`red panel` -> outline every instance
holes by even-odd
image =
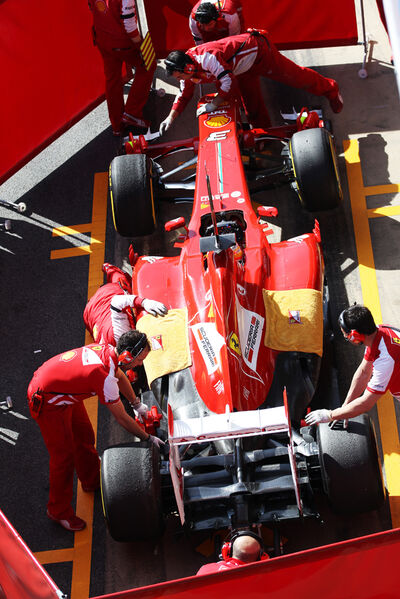
[[[154,599],[158,598],[181,599],[220,599],[226,597],[252,599],[260,599],[266,597],[270,599],[310,599],[310,597],[322,597],[326,599],[397,599],[399,595],[396,565],[400,558],[400,529],[394,530],[306,551],[256,564],[205,576],[194,577],[104,596],[101,599]]]
[[[0,0],[0,62],[2,69],[0,115],[0,184],[14,172],[103,99],[104,80],[101,59],[91,40],[91,16],[85,0],[42,0],[35,2],[28,0]],[[269,29],[272,38],[280,48],[292,48],[352,44],[358,39],[353,0],[338,0],[334,2],[278,0],[243,0],[246,25]],[[145,0],[150,31],[159,57],[165,57],[171,49],[186,49],[193,44],[188,27],[188,15],[195,0]]]
[[[354,0],[335,0],[335,2],[322,2],[315,0],[301,0],[301,2],[292,0],[242,0],[244,18],[246,27],[262,28],[268,30],[272,40],[282,49],[304,48],[355,44],[358,40]],[[152,0],[144,0],[146,8],[149,26],[158,57],[164,57],[173,49],[187,49],[194,44],[188,28],[188,16],[190,9],[196,2],[189,0],[160,0],[156,3]]]
[[[4,515],[0,511],[0,597],[11,599],[56,599],[60,597],[57,587],[37,561],[7,520]]]
[[[0,49],[1,79],[0,128],[1,133],[0,154],[0,183],[8,176],[59,134],[91,109],[103,92],[104,82],[101,59],[93,45],[91,37],[91,15],[86,2],[81,0],[42,0],[35,2],[28,0],[6,0],[0,4]]]

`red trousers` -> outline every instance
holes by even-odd
[[[269,115],[263,97],[259,79],[260,75],[295,88],[303,89],[314,95],[327,97],[334,96],[338,93],[338,86],[335,80],[323,76],[312,69],[300,66],[279,53],[277,49],[272,42],[267,42],[263,37],[257,38],[258,46],[258,55],[254,64],[246,73],[237,76],[238,83],[244,104],[250,121],[254,127],[268,128],[271,124]]]
[[[98,35],[96,38],[96,43],[103,60],[106,90],[105,90],[109,116],[112,127],[114,131],[119,131],[121,126],[121,119],[124,112],[137,117],[143,117],[143,110],[148,98],[156,66],[156,60],[148,72],[143,64],[138,48],[125,48],[119,49],[113,48],[113,43],[107,41],[104,35]],[[135,75],[125,105],[123,91],[124,84],[123,73],[123,66],[124,62],[128,68],[135,67]]]
[[[72,516],[75,512],[71,504],[73,496],[73,477],[75,469],[83,486],[91,488],[98,486],[100,478],[100,462],[98,454],[95,448],[95,435],[84,404],[81,402],[77,404],[48,408],[44,406],[36,420],[39,426],[49,454],[49,498],[47,507],[49,512],[56,518],[61,519]],[[28,397],[36,389],[28,388]]]

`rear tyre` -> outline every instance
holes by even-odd
[[[317,428],[317,440],[322,474],[323,486],[334,511],[344,514],[352,514],[365,512],[380,508],[385,498],[385,491],[374,429],[371,421],[368,415],[364,414],[349,420],[347,429],[339,428],[332,429],[326,424],[320,424]]]
[[[115,230],[122,236],[130,238],[152,234],[156,224],[154,204],[152,174],[152,160],[144,154],[131,154],[127,155],[116,156],[110,164],[109,173],[109,188],[113,219]]]
[[[294,133],[289,143],[290,152],[297,190],[301,202],[308,211],[322,211],[336,208],[340,203],[343,197],[338,171],[335,151],[333,141],[333,137],[325,128],[307,129]]]
[[[141,443],[123,444],[106,449],[103,454],[101,462],[101,487],[103,510],[109,531],[113,539],[117,541],[127,541],[155,539],[162,535],[163,527],[161,492],[161,477],[159,467],[159,450],[152,444],[148,447],[143,447]]]

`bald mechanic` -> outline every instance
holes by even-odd
[[[164,443],[158,438],[146,433],[125,410],[120,397],[120,392],[139,414],[145,407],[136,396],[123,370],[143,364],[150,350],[146,335],[135,330],[121,336],[116,349],[106,344],[93,344],[64,352],[46,361],[34,374],[28,388],[28,398],[30,413],[39,426],[49,454],[49,481],[50,485],[47,512],[48,517],[70,531],[81,531],[87,523],[76,515],[71,504],[73,496],[73,477],[75,468],[84,492],[92,492],[100,487],[100,461],[95,446],[95,435],[83,402],[87,398],[96,395],[101,403],[106,406],[119,424],[141,440],[159,446]]]
[[[214,573],[236,568],[236,567],[259,561],[264,561],[269,559],[268,555],[265,551],[263,541],[261,537],[250,531],[235,531],[230,536],[230,540],[223,545],[221,553],[222,560],[218,562],[207,564],[201,567],[196,575],[202,575]]]
[[[106,98],[109,116],[114,135],[118,135],[127,127],[131,127],[133,131],[138,133],[147,131],[150,123],[143,118],[143,110],[148,98],[156,66],[155,59],[147,71],[142,59],[140,48],[142,40],[138,27],[135,4],[134,0],[88,0],[89,7],[92,12],[94,42],[100,53],[103,61],[106,89]],[[124,62],[129,69],[135,68],[135,75],[125,104],[123,91],[124,81],[122,74]]]
[[[103,270],[106,274],[107,283],[100,287],[88,302],[85,308],[83,316],[86,328],[90,333],[95,341],[99,343],[106,343],[116,346],[121,335],[135,327],[137,314],[144,311],[154,316],[165,316],[168,312],[167,307],[162,303],[155,300],[140,297],[131,293],[131,277],[126,273],[117,267],[108,263],[104,263]]]
[[[365,350],[363,359],[354,375],[347,396],[341,407],[333,410],[321,409],[310,412],[306,417],[307,424],[311,425],[344,419],[346,427],[348,419],[369,411],[386,391],[390,391],[395,398],[400,400],[400,329],[382,324],[377,327],[370,311],[367,307],[356,304],[344,310],[339,317],[339,324],[344,338],[354,345],[365,345]]]
[[[230,36],[239,34],[244,31],[242,11],[242,6],[240,0],[218,0],[214,2],[209,2],[201,0],[194,5],[189,18],[189,27],[196,45]]]
[[[176,97],[169,115],[160,125],[160,135],[164,134],[171,126],[173,122],[184,109],[192,97],[195,84],[216,82],[217,94],[213,100],[199,108],[197,115],[214,111],[227,100],[242,98],[251,124],[255,127],[268,128],[271,123],[269,115],[265,106],[260,85],[259,77],[264,76],[296,88],[300,88],[318,96],[324,96],[329,100],[332,110],[337,113],[342,110],[343,103],[336,80],[324,77],[312,69],[300,66],[281,55],[264,32],[250,30],[242,34],[206,43],[183,52],[178,50],[171,52],[165,60],[167,73],[180,81],[180,92]]]

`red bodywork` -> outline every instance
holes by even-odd
[[[272,244],[268,243],[268,225],[257,216],[252,205],[246,181],[240,147],[253,145],[257,130],[244,132],[236,128],[236,105],[226,104],[211,115],[201,115],[199,119],[198,157],[193,210],[179,257],[150,259],[146,256],[139,258],[135,264],[132,280],[133,292],[145,297],[150,295],[171,308],[187,308],[192,359],[192,374],[198,392],[209,409],[216,413],[224,412],[228,403],[230,410],[255,410],[264,403],[272,381],[277,353],[264,345],[265,317],[262,289],[278,290],[304,288],[321,290],[323,282],[323,263],[318,225],[313,232],[291,240]],[[206,178],[208,173],[214,208],[217,216],[231,212],[242,222],[245,229],[243,246],[217,252],[201,253],[199,240],[204,233],[204,219],[208,219],[211,227],[210,204]],[[267,132],[283,138],[294,132],[297,128],[281,127]],[[198,145],[189,140],[178,145]],[[158,149],[150,146],[153,156]]]

